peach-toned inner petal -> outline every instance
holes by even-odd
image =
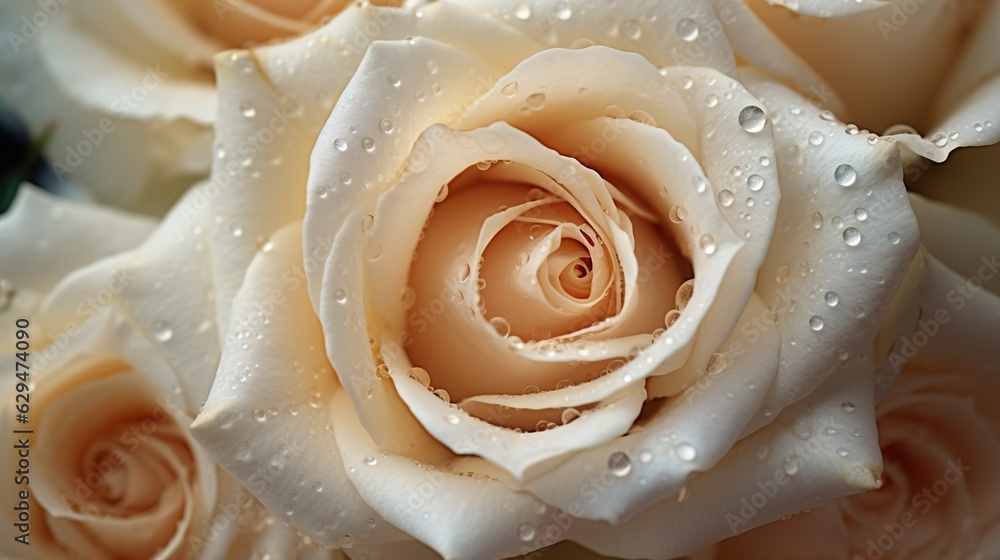
[[[848,498],[840,504],[851,536],[852,551],[864,550],[868,539],[878,539],[884,530],[883,524],[913,520],[926,530],[907,530],[896,538],[890,558],[972,557],[981,531],[1000,519],[1000,485],[984,465],[991,465],[1000,446],[995,423],[1000,415],[977,410],[973,399],[976,388],[983,394],[991,394],[997,389],[965,375],[949,376],[906,372],[879,409],[879,439],[883,451],[885,467],[883,488]]]
[[[644,295],[644,304],[632,310],[628,317],[616,318],[623,308],[625,279],[615,250],[641,254],[659,246],[674,247],[673,240],[644,218],[620,213],[632,236],[632,247],[615,247],[615,241],[602,232],[605,226],[580,212],[583,205],[537,185],[489,180],[504,174],[469,169],[450,184],[447,197],[437,203],[425,229],[410,271],[410,285],[417,299],[407,320],[413,340],[407,352],[414,365],[428,371],[431,386],[445,390],[454,401],[486,393],[520,394],[537,390],[552,390],[561,384],[585,382],[608,370],[608,359],[563,362],[518,360],[511,351],[533,340],[543,352],[554,351],[588,328],[598,340],[609,333],[601,331],[610,320],[620,321],[613,336],[647,335],[664,326],[664,315],[674,307],[676,290],[689,274],[689,265],[671,248],[672,259],[655,270],[644,270],[643,282],[634,284]],[[498,337],[509,343],[495,345],[494,360],[463,351],[470,346],[454,335],[477,313],[488,319]],[[532,426],[541,420],[560,421],[561,409],[529,421]],[[485,239],[483,254],[475,255],[475,247]]]
[[[39,448],[39,468],[32,478],[32,488],[44,510],[46,522],[56,541],[72,549],[86,548],[104,550],[118,558],[150,558],[159,550],[176,545],[179,530],[191,522],[197,469],[190,447],[171,415],[148,394],[135,372],[123,372],[95,381],[80,384],[47,404],[38,436],[45,446]]]

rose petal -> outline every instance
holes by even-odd
[[[555,48],[597,44],[628,52],[637,52],[657,67],[688,64],[712,68],[733,78],[737,75],[733,54],[723,34],[719,32],[721,25],[709,3],[684,0],[659,1],[649,0],[612,4],[598,0],[567,2],[556,0],[533,0],[514,3],[494,0],[457,0],[462,4],[490,14],[499,21],[503,21],[539,42]]]
[[[761,409],[775,412],[802,398],[839,369],[862,367],[867,360],[866,352],[877,331],[888,304],[909,267],[918,245],[916,221],[906,202],[897,148],[890,142],[876,140],[875,144],[860,135],[845,134],[841,127],[793,92],[768,80],[751,78],[747,85],[771,110],[775,125],[782,199],[773,240],[755,288],[764,300],[781,335],[781,359],[778,374]],[[762,414],[747,426],[746,434],[771,421]],[[808,139],[816,132],[825,139],[818,145]],[[752,326],[755,331],[772,328],[766,324]]]
[[[188,411],[193,415],[207,397],[217,364],[219,347],[212,301],[214,295],[210,276],[212,255],[207,247],[210,215],[202,212],[193,219],[186,211],[200,193],[197,188],[188,193],[146,241],[134,250],[118,254],[75,271],[60,282],[45,301],[41,311],[47,322],[58,332],[92,316],[103,306],[113,305],[135,325],[169,362],[182,388]]]
[[[547,502],[578,517],[605,520],[615,524],[623,522],[647,507],[675,495],[694,472],[708,470],[726,454],[739,437],[745,424],[757,410],[775,372],[772,364],[779,347],[776,330],[772,329],[752,339],[739,329],[718,349],[724,351],[707,377],[684,393],[664,402],[629,434],[601,447],[576,454],[559,467],[522,485]],[[747,324],[762,313],[763,305],[758,297],[752,297],[739,323]],[[630,466],[624,476],[621,469],[613,470],[613,456],[623,452]]]
[[[0,93],[5,102],[18,108],[30,129],[36,133],[53,121],[59,122],[46,145],[46,154],[58,174],[84,183],[98,198],[119,207],[160,214],[194,181],[205,174],[210,164],[211,124],[215,117],[216,93],[203,75],[194,79],[178,67],[139,62],[114,49],[84,29],[71,13],[59,13],[27,44],[5,52],[0,62],[8,79]],[[6,4],[1,21],[10,26],[9,31],[20,36],[23,16],[30,18],[38,6]]]
[[[181,483],[184,497],[166,495],[163,500],[168,503],[176,498],[183,500],[184,512],[179,524],[168,520],[170,542],[159,542],[167,551],[180,547],[188,528],[204,520],[216,499],[218,490],[214,464],[187,434],[186,426],[190,420],[185,411],[176,376],[166,361],[151,346],[149,340],[111,309],[104,309],[81,327],[67,331],[49,348],[33,352],[32,375],[46,381],[34,389],[32,422],[23,427],[35,428],[39,435],[50,429],[65,430],[65,426],[53,424],[64,414],[80,414],[80,405],[72,396],[73,391],[97,391],[102,396],[123,402],[122,391],[135,394],[135,382],[142,382],[154,396],[155,409],[147,409],[154,419],[172,422],[174,428],[169,434],[179,434],[188,451],[182,452],[193,458],[193,465],[180,466],[174,444],[153,444],[157,431],[142,442],[132,433],[114,433],[113,438],[125,445],[152,446],[154,455],[160,455],[176,472],[183,473],[190,467],[197,473],[197,490],[189,488],[194,479]],[[75,547],[96,547],[101,550],[118,542],[107,534],[107,524],[130,523],[129,518],[108,518],[105,523],[88,515],[70,511],[66,496],[80,492],[72,480],[59,479],[58,473],[69,466],[61,454],[73,443],[85,445],[86,441],[72,441],[57,448],[42,446],[35,451],[40,454],[39,468],[34,481],[33,496],[39,500],[35,510],[47,512],[51,532],[39,532]],[[95,421],[96,415],[73,423],[82,426]],[[109,415],[116,415],[121,409],[117,407],[102,407]],[[57,483],[72,486],[66,493],[52,486]],[[4,463],[13,459],[13,454],[0,458]],[[149,493],[143,484],[138,491]],[[123,371],[135,371],[134,378]],[[38,426],[39,417],[45,420]]]
[[[928,119],[937,88],[959,50],[961,31],[972,11],[965,6],[947,2],[926,2],[912,13],[902,13],[903,18],[895,15],[903,11],[900,2],[817,2],[799,2],[801,14],[782,6],[756,1],[749,3],[758,17],[793,51],[821,74],[827,83],[798,83],[799,87],[823,104],[838,96],[846,111],[837,115],[842,119],[880,134],[892,125],[900,123],[916,127],[923,131],[932,124]],[[876,84],[880,91],[873,95],[872,88]]]
[[[649,61],[641,56],[601,46],[594,46],[582,49],[547,49],[523,60],[511,71],[496,82],[473,104],[466,108],[455,126],[466,129],[486,126],[501,120],[530,134],[545,143],[547,134],[573,122],[609,115],[629,115],[640,109],[693,153],[698,153],[698,135],[693,116],[686,109],[682,97]],[[549,88],[551,83],[570,84],[575,87]],[[714,71],[706,69],[706,74],[722,77]]]
[[[385,453],[373,442],[352,411],[352,403],[342,391],[335,396],[333,412],[336,438],[350,479],[366,502],[393,524],[449,559],[501,558],[525,554],[586,529],[587,523],[574,520],[564,512],[548,510],[528,493],[514,492],[498,480],[483,476],[465,476],[422,466],[408,458]],[[482,504],[493,504],[500,507],[482,507]]]
[[[342,115],[366,114],[368,105],[385,102],[380,96],[369,96],[370,89],[345,89],[369,49],[380,49],[378,40],[399,40],[409,36],[439,37],[463,52],[480,53],[490,62],[512,66],[534,48],[529,41],[488,18],[456,6],[437,4],[421,8],[423,16],[418,18],[413,11],[353,4],[322,28],[292,41],[219,58],[216,73],[221,93],[217,159],[213,168],[215,183],[212,211],[228,218],[213,234],[222,258],[214,269],[221,319],[228,318],[228,306],[256,249],[252,240],[269,236],[286,224],[303,218],[307,177],[312,149],[328,150],[337,136],[317,138],[335,102],[339,102]],[[320,239],[332,240],[338,221],[329,216],[307,218],[306,254],[318,263],[324,261],[330,248],[319,244]],[[324,183],[338,181],[344,170],[353,171],[354,161],[362,161],[359,139],[353,151],[338,155],[328,153],[313,164]],[[444,110],[450,105],[462,103],[479,84],[468,82],[461,91],[456,86],[463,80],[448,80],[456,85],[442,90],[443,100],[425,91],[427,101]],[[377,32],[360,36],[359,43],[337,44],[336,37],[356,37],[356,29],[373,29]],[[382,70],[361,73],[388,86],[388,76]],[[371,115],[390,116],[388,107],[374,106]],[[244,233],[243,237],[232,236],[233,221]],[[354,172],[355,187],[363,183],[364,174]],[[309,199],[317,198],[316,185],[309,189]],[[290,185],[294,194],[275,185]],[[316,56],[304,56],[308,49],[316,50]],[[377,132],[378,118],[370,124]],[[468,55],[458,55],[464,60],[473,60]],[[301,91],[316,92],[303,97]],[[421,127],[409,130],[418,135]],[[505,45],[504,49],[492,48],[497,44]],[[409,90],[409,103],[415,92]]]
[[[621,525],[592,527],[574,540],[601,553],[636,558],[670,558],[688,553],[724,538],[808,508],[813,508],[837,497],[879,487],[880,483],[881,455],[876,440],[870,368],[858,367],[836,376],[820,389],[781,414],[778,420],[752,436],[740,441],[717,466],[689,481],[682,501],[664,500],[648,508]],[[765,503],[749,511],[743,505],[759,493]],[[686,531],[664,531],[662,527],[687,527]],[[824,433],[824,426],[834,426],[837,434]],[[809,439],[801,439],[807,430]],[[861,437],[852,435],[857,430]]]
[[[887,394],[905,364],[905,360],[902,356],[903,347],[912,333],[920,314],[920,300],[927,269],[925,251],[920,249],[913,260],[900,285],[886,309],[886,313],[876,334],[870,352],[875,365],[875,385],[876,403]]]
[[[120,52],[139,60],[169,63],[173,66],[182,66],[177,63],[182,61],[185,66],[199,65],[210,68],[213,56],[224,47],[196,27],[191,10],[180,4],[166,0],[149,0],[140,4],[123,0],[99,0],[91,3],[70,6],[70,11],[87,33],[111,45]],[[193,71],[189,66],[186,71]]]
[[[259,254],[247,272],[247,279],[234,304],[232,325],[209,400],[192,425],[193,433],[223,467],[252,491],[271,510],[316,541],[332,546],[342,545],[345,534],[359,542],[390,542],[404,539],[404,535],[383,520],[357,494],[336,456],[340,452],[330,432],[335,394],[341,391],[325,357],[321,327],[312,312],[305,286],[301,254],[301,225],[295,222],[275,235],[271,251]],[[350,515],[331,517],[328,505],[333,503]],[[289,374],[298,377],[298,381],[288,380]],[[374,528],[365,520],[376,519]]]
[[[746,0],[712,0],[728,39],[734,51],[749,63],[774,75],[788,78],[804,90],[814,94],[829,91],[829,87],[821,76],[760,19]],[[838,112],[844,110],[839,98],[834,96],[823,100],[830,104],[832,109]],[[844,7],[851,8],[859,5],[840,4],[837,8]],[[865,7],[875,7],[875,2],[869,2]],[[805,8],[810,11],[816,7],[810,5]]]
[[[935,201],[953,205],[980,216],[984,216],[995,224],[1000,224],[1000,190],[981,186],[982,177],[989,177],[994,173],[997,159],[1000,155],[1000,143],[982,147],[960,150],[949,156],[948,162],[938,165],[914,155],[915,161],[909,162],[904,158],[905,179],[910,190]]]
[[[890,0],[857,0],[850,2],[833,3],[822,0],[779,0],[773,4],[805,16],[832,18],[845,18],[865,13],[878,8],[884,8]]]
[[[909,348],[900,351],[903,358],[912,358],[912,362],[916,367],[946,371],[960,370],[987,375],[996,376],[1000,368],[996,361],[982,359],[995,345],[995,334],[1000,323],[1000,297],[980,288],[979,276],[963,277],[951,270],[935,258],[927,256],[927,273],[920,302],[922,318],[909,338]]]
[[[829,504],[809,512],[796,515],[788,519],[777,521],[723,541],[717,545],[715,552],[715,560],[755,559],[782,560],[798,560],[804,557],[814,558],[818,560],[845,560],[850,558],[849,536],[839,510],[835,504]]]
[[[401,558],[416,560],[440,560],[441,556],[433,550],[415,540],[390,543],[370,544],[356,544],[350,549],[352,554],[357,558],[366,557],[370,560],[395,560]]]
[[[910,203],[917,218],[920,230],[920,240],[926,250],[953,271],[969,279],[977,278],[982,286],[1000,296],[1000,263],[996,258],[1000,242],[1000,227],[975,214],[950,205],[931,200],[917,194],[910,194]]]
[[[151,220],[102,207],[73,203],[52,196],[29,184],[23,184],[11,208],[0,219],[0,268],[3,270],[0,291],[0,336],[13,341],[14,318],[18,316],[37,317],[36,310],[43,299],[63,277],[76,268],[89,264],[107,256],[133,247],[149,235],[155,225]],[[43,338],[38,330],[35,335]]]
[[[961,55],[948,74],[937,95],[933,111],[938,125],[936,129],[949,136],[950,147],[944,151],[923,143],[921,152],[933,152],[928,157],[940,162],[952,150],[961,146],[974,146],[994,144],[1000,139],[1000,113],[997,109],[997,99],[1000,94],[1000,64],[998,36],[994,31],[1000,23],[1000,5],[994,2],[982,3],[982,13],[977,14],[975,28],[971,37],[967,38]],[[953,132],[959,132],[958,142],[950,136]],[[932,139],[934,135],[924,135]]]
[[[1000,38],[994,31],[1000,23],[1000,6],[995,2],[986,2],[981,4],[975,25],[970,37],[964,38],[963,52],[954,64],[937,97],[935,111],[938,116],[943,116],[953,112],[956,105],[979,87],[997,77],[1000,67]]]
[[[375,307],[383,311],[388,332],[383,338],[404,341],[405,327],[414,327],[415,334],[410,337],[414,362],[429,369],[436,384],[456,391],[456,397],[494,391],[520,394],[526,385],[553,386],[567,374],[561,364],[535,367],[531,362],[558,362],[572,358],[572,350],[565,356],[550,359],[533,350],[518,350],[516,356],[504,356],[510,352],[509,344],[494,333],[494,329],[481,314],[472,315],[472,330],[464,328],[469,322],[464,306],[448,306],[428,325],[415,324],[412,316],[405,325],[398,295],[406,287],[407,273],[417,241],[411,232],[419,229],[429,212],[440,186],[468,166],[489,157],[506,159],[544,172],[547,177],[566,177],[562,184],[552,183],[551,188],[563,189],[582,215],[593,216],[595,228],[604,232],[607,247],[626,247],[628,251],[619,253],[626,289],[626,308],[612,320],[609,329],[636,314],[631,307],[636,305],[628,291],[636,292],[637,263],[628,234],[602,211],[614,205],[609,195],[601,201],[595,194],[600,178],[592,172],[538,144],[535,140],[503,123],[498,123],[488,128],[466,132],[448,131],[442,128],[428,130],[421,143],[429,149],[422,157],[428,167],[408,176],[384,195],[370,215],[377,216],[369,232],[369,243],[384,247],[382,256],[368,265]],[[507,372],[490,381],[488,374],[471,387],[460,369],[461,363],[473,363],[484,351],[498,358],[497,370]],[[502,213],[486,221],[472,259],[483,251],[490,238],[506,221]],[[468,332],[467,340],[449,340],[448,346],[454,353],[445,361],[432,357],[433,340],[453,337],[463,330]],[[625,356],[637,342],[626,339],[612,340],[601,351],[606,358]],[[467,283],[452,281],[453,264],[444,275],[455,291],[468,291],[464,301],[472,302],[475,295],[468,286],[475,285],[477,272],[473,270]],[[608,381],[599,394],[591,392],[585,402],[594,402],[620,390],[622,385]],[[492,142],[502,143],[504,147],[494,152],[488,149]],[[596,342],[584,340],[586,346],[596,353]],[[438,275],[427,276],[435,289]],[[582,401],[568,401],[562,406],[574,406]],[[383,352],[399,353],[397,349],[383,348]]]
[[[94,430],[119,418],[125,421],[139,422],[150,419],[150,404],[155,397],[142,393],[141,374],[124,372],[74,387],[44,409],[45,415],[37,431],[38,440],[49,443],[36,450],[39,466],[33,486],[37,500],[52,525],[55,539],[70,549],[75,543],[62,541],[59,525],[73,526],[98,549],[119,555],[129,551],[148,557],[161,548],[177,549],[190,526],[196,510],[193,487],[198,478],[161,439],[181,436],[175,426],[160,426],[142,442],[123,425],[121,433],[111,433],[111,441],[135,447],[133,453],[124,455],[122,468],[132,479],[123,482],[123,493],[116,507],[106,507],[98,514],[80,513],[69,508],[70,496],[81,498],[81,491],[73,483],[81,479],[79,470],[84,458],[83,447],[95,443],[82,437],[95,436]],[[131,407],[109,406],[108,402],[120,402],[124,394],[132,395]],[[129,495],[137,493],[153,494],[144,499]],[[75,438],[67,433],[66,426],[74,426]],[[99,411],[89,406],[103,403]],[[120,452],[131,451],[132,447],[123,447]],[[139,502],[129,508],[131,499]],[[86,408],[80,407],[83,402],[91,404]]]
[[[272,6],[259,6],[260,2],[241,2],[222,6],[204,3],[195,8],[201,12],[198,21],[229,47],[243,47],[302,34],[314,26],[318,19],[304,19],[305,13],[300,9],[296,15],[284,15],[276,12],[273,8],[281,9],[282,5]],[[348,2],[341,0],[332,2],[309,2],[316,7],[327,7],[326,14],[333,15]],[[283,6],[287,9],[292,6]]]
[[[940,121],[936,121],[929,134],[923,137],[909,133],[899,133],[891,135],[917,154],[937,162],[943,162],[954,149],[966,146],[984,146],[997,143],[1000,139],[1000,112],[997,101],[1000,97],[1000,76],[994,76],[967,96]]]

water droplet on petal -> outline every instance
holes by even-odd
[[[242,115],[247,118],[253,118],[256,114],[256,110],[250,102],[245,101],[239,104],[239,109]]]
[[[694,286],[694,280],[693,278],[686,281],[679,286],[675,294],[675,303],[677,310],[684,310],[693,296]]]
[[[823,133],[819,131],[815,131],[809,134],[808,139],[809,143],[815,146],[818,146],[822,144],[825,138]]]
[[[341,138],[334,139],[333,145],[337,150],[342,152],[347,150],[347,141]]]
[[[843,401],[842,406],[842,408],[845,412],[852,413],[856,410],[856,407],[854,403],[850,401]]]
[[[763,110],[759,106],[751,105],[742,109],[738,117],[738,121],[740,125],[745,131],[753,133],[760,132],[764,127],[766,123],[766,116]]]
[[[676,445],[676,454],[681,460],[690,462],[696,458],[697,454],[696,448],[689,443],[683,442]]]
[[[562,424],[567,424],[580,417],[581,413],[577,409],[573,408],[567,408],[562,412],[561,417]]]
[[[678,35],[683,41],[690,42],[695,41],[699,34],[699,28],[696,22],[689,18],[684,18],[679,21],[676,27],[676,31]]]
[[[728,366],[728,360],[723,353],[714,353],[706,367],[706,372],[710,375],[715,375],[725,370]]]
[[[519,538],[523,541],[528,542],[533,540],[535,536],[535,530],[533,526],[529,523],[524,523],[518,527],[518,534]]]
[[[465,283],[469,278],[471,274],[471,267],[468,262],[463,262],[456,267],[454,273],[456,281],[457,280],[461,283]]]
[[[839,296],[835,291],[830,291],[825,294],[824,299],[825,302],[828,306],[833,307],[837,306],[839,302]]]
[[[847,187],[852,185],[856,182],[857,174],[854,168],[848,164],[841,164],[835,169],[834,176],[836,182],[843,187]]]
[[[628,19],[621,24],[621,31],[622,35],[629,39],[636,40],[640,38],[642,33],[642,30],[639,22],[633,19]]]
[[[861,240],[861,236],[860,232],[857,228],[851,227],[847,227],[843,232],[843,238],[846,244],[853,247],[858,245]]]
[[[820,229],[823,224],[823,217],[821,213],[817,212],[812,214],[811,219],[812,224],[815,229]]]
[[[546,98],[544,93],[538,92],[530,95],[525,100],[526,104],[530,109],[535,110],[540,110],[545,107]]]
[[[251,455],[251,447],[248,441],[244,441],[239,444],[235,451],[236,460],[245,461],[249,459]]]
[[[720,204],[724,207],[728,207],[732,205],[734,201],[734,196],[732,192],[727,189],[722,189],[718,194],[718,199]]]
[[[608,459],[608,468],[612,475],[619,477],[627,476],[631,472],[632,464],[630,457],[626,453],[618,451],[611,454]]]
[[[418,367],[412,367],[407,372],[407,376],[411,379],[421,384],[425,388],[430,387],[430,375],[425,369]]]
[[[716,248],[716,244],[714,238],[711,234],[703,234],[699,239],[699,246],[707,255],[711,255],[715,252]]]
[[[812,316],[809,320],[809,325],[811,329],[815,331],[819,331],[823,329],[824,325],[824,320],[819,316]]]
[[[764,179],[760,175],[754,174],[747,177],[747,185],[748,189],[755,192],[760,190],[764,185]]]
[[[566,2],[559,2],[556,7],[555,14],[557,18],[563,21],[569,20],[573,14],[572,7]]]
[[[786,456],[783,462],[783,471],[790,476],[795,476],[799,471],[800,466],[800,462],[799,458],[794,452]]]
[[[508,337],[511,329],[509,322],[505,318],[501,317],[494,317],[490,319],[490,323],[501,337]]]
[[[173,331],[169,324],[163,321],[158,321],[153,324],[153,334],[156,339],[162,342],[167,342],[173,338]]]
[[[511,82],[506,84],[502,87],[500,91],[502,95],[509,98],[515,96],[518,90],[518,84],[515,80]]]

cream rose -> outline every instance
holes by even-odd
[[[712,7],[685,1],[623,6],[485,2],[441,3],[405,10],[353,5],[321,29],[288,43],[232,53],[219,59],[220,113],[214,178],[180,203],[162,229],[164,240],[191,232],[188,220],[208,221],[212,281],[175,275],[184,291],[215,291],[217,324],[227,332],[213,390],[191,429],[217,460],[282,518],[318,542],[372,558],[434,552],[448,558],[504,558],[568,539],[608,555],[666,558],[682,555],[732,534],[739,496],[765,474],[786,477],[782,493],[734,529],[740,531],[882,482],[872,403],[875,384],[888,386],[893,372],[877,371],[887,350],[874,337],[887,314],[905,329],[909,312],[888,307],[917,250],[916,224],[906,200],[895,143],[844,133],[845,126],[785,87],[736,64]],[[702,37],[706,54],[697,67],[674,66],[668,53]],[[188,310],[159,305],[157,318],[179,330]],[[255,489],[255,473],[269,465],[281,472],[280,484]],[[831,439],[812,438],[830,417],[852,428]],[[308,433],[308,453],[290,457],[289,439]],[[276,111],[295,106],[292,116],[275,127]],[[816,129],[827,138],[819,147],[808,140]],[[237,148],[256,139],[259,149],[243,154]],[[167,244],[162,259],[181,259]]]
[[[811,99],[834,111],[842,120],[877,134],[891,134],[919,155],[941,163],[957,147],[990,145],[1000,140],[1000,105],[995,101],[1000,93],[1000,60],[996,29],[1000,22],[1000,4],[989,0],[866,0],[855,2],[731,0],[713,0],[722,17],[737,54],[754,64],[793,81]]]
[[[209,387],[196,377],[215,368],[219,350],[212,351],[213,339],[202,345],[195,359],[183,364],[170,343],[175,338],[170,326],[160,321],[144,327],[142,314],[121,315],[118,306],[153,287],[140,281],[146,273],[162,274],[153,267],[131,272],[142,252],[154,250],[162,238],[155,234],[136,250],[131,247],[145,238],[152,227],[143,219],[53,199],[25,185],[12,209],[0,221],[0,267],[7,275],[3,312],[5,345],[0,359],[12,382],[3,389],[2,410],[6,426],[27,431],[16,435],[18,446],[4,445],[0,460],[11,474],[20,469],[24,477],[9,481],[11,502],[4,509],[0,551],[5,558],[35,559],[76,558],[241,559],[253,556],[279,558],[341,558],[336,551],[317,549],[308,538],[281,524],[245,489],[220,469],[193,439],[188,428]],[[197,332],[210,333],[211,320],[198,319]],[[27,423],[14,423],[15,413],[26,413]],[[27,401],[27,411],[16,408]],[[27,341],[27,349],[14,344]]]
[[[45,365],[30,372],[31,397],[30,420],[15,427],[32,432],[15,435],[21,447],[4,446],[2,461],[12,473],[19,469],[25,473],[11,508],[5,508],[1,550],[6,558],[127,558],[142,559],[221,558],[242,559],[254,554],[270,554],[276,558],[336,558],[336,551],[320,551],[308,545],[308,539],[281,525],[251,495],[220,470],[191,437],[187,427],[190,422],[179,381],[139,332],[121,317],[105,310],[77,329],[63,333],[70,341]],[[3,411],[6,418],[15,416],[13,392],[6,390]],[[5,368],[13,372],[18,359],[13,353],[2,356]],[[20,451],[30,449],[25,467]]]
[[[222,0],[193,2],[143,1],[72,2],[67,0],[39,0],[35,2],[7,2],[0,10],[5,47],[0,50],[0,64],[5,78],[0,89],[0,98],[20,112],[34,132],[53,122],[57,125],[47,147],[47,154],[59,175],[82,182],[103,203],[161,215],[185,188],[206,175],[210,167],[212,128],[217,109],[212,56],[227,48],[245,46],[302,33],[343,8],[344,1],[309,0],[290,2],[267,0]]]
[[[1000,284],[995,263],[1000,230],[980,222],[972,230],[972,250],[944,253],[960,273],[953,272],[931,258],[920,304],[920,322],[890,356],[909,361],[895,385],[877,407],[879,438],[885,462],[884,485],[880,490],[835,500],[819,509],[762,527],[721,543],[713,552],[716,560],[739,558],[791,559],[806,556],[832,560],[881,559],[995,558],[1000,552],[1000,488],[993,468],[1000,450],[1000,415],[992,400],[1000,389],[1000,368],[989,357],[1000,322],[1000,299],[994,294]],[[940,238],[940,226],[978,220],[953,209],[914,200],[925,239]]]

